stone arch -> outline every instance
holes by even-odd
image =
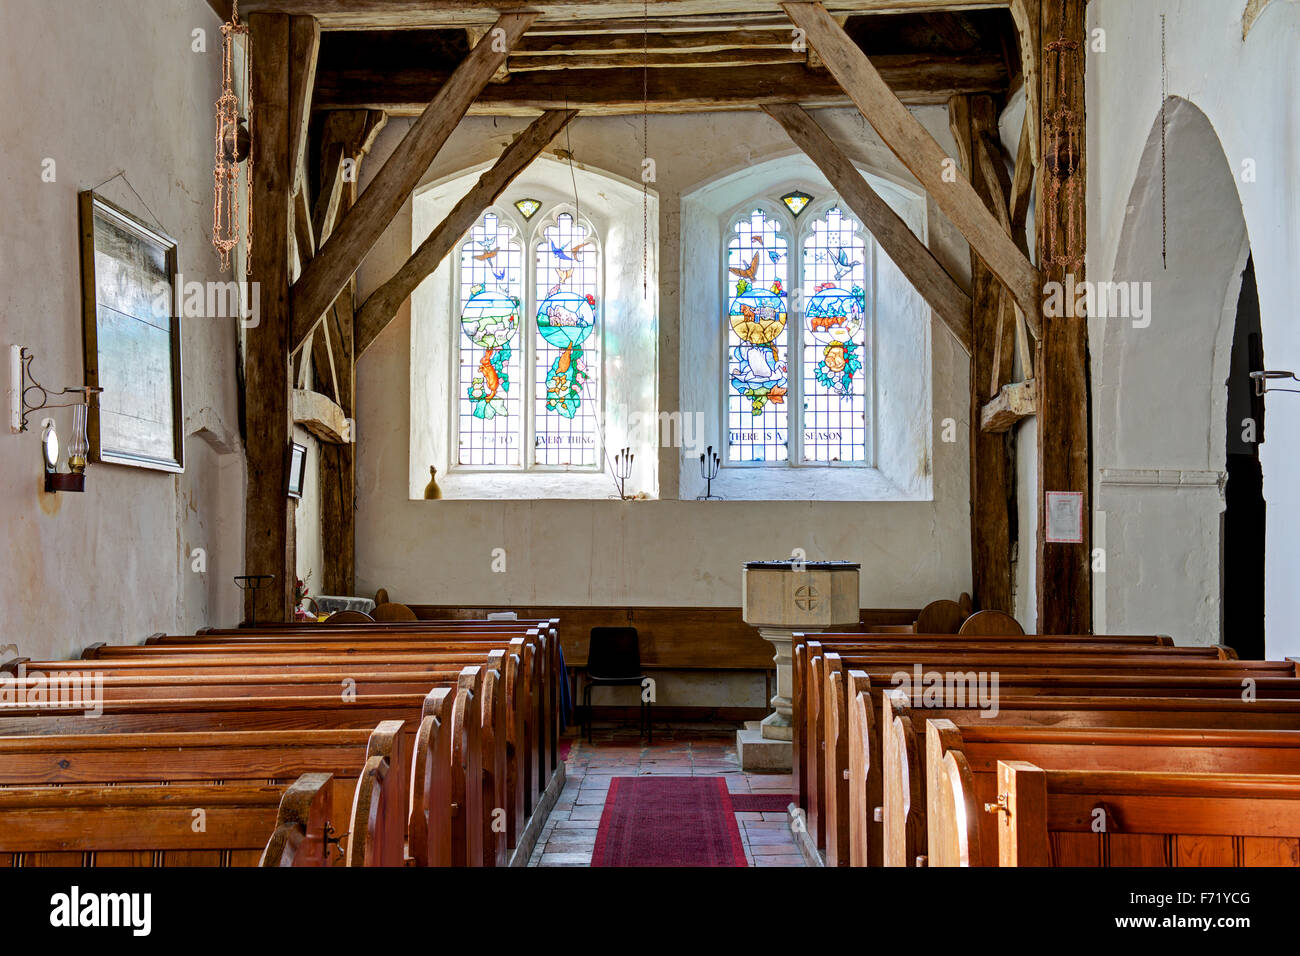
[[[1234,174],[1215,130],[1203,111],[1187,100],[1172,96],[1167,102],[1166,162],[1162,162],[1160,116],[1155,117],[1131,190],[1110,282],[1127,284],[1134,305],[1125,316],[1093,317],[1094,474],[1101,546],[1105,547],[1106,571],[1095,589],[1099,630],[1169,633],[1181,643],[1215,643],[1221,639],[1221,518],[1224,508],[1227,385],[1238,297],[1251,246]],[[1167,229],[1162,213],[1162,181],[1167,185]]]

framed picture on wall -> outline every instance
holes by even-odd
[[[177,245],[174,240],[89,190],[79,193],[84,347],[86,384],[104,389],[91,399],[87,416],[91,460],[175,472],[183,471],[183,421],[180,317],[176,309]]]
[[[288,482],[287,495],[294,499],[301,499],[305,480],[305,474],[307,447],[297,442],[291,442],[288,454]]]

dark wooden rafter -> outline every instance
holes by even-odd
[[[420,29],[434,27],[460,27],[489,24],[502,10],[528,10],[541,14],[541,28],[568,29],[568,25],[594,19],[617,29],[630,29],[641,22],[644,8],[641,0],[544,0],[538,3],[523,3],[516,0],[321,0],[240,0],[241,14],[269,10],[317,17],[325,30]],[[780,12],[776,0],[656,0],[650,5],[656,21],[662,18],[679,21],[694,18],[755,23]],[[841,14],[941,12],[945,11],[1006,8],[1010,0],[832,0],[831,8]],[[229,19],[231,0],[207,0],[224,21]]]
[[[370,295],[356,314],[356,354],[362,355],[393,318],[401,305],[436,268],[484,211],[576,115],[578,111],[548,111],[536,120],[513,141],[494,165],[482,175],[478,181],[392,277]]]
[[[852,102],[835,78],[825,71],[811,71],[799,63],[724,68],[651,67],[647,75],[637,66],[620,69],[568,69],[560,83],[540,72],[519,72],[507,82],[488,84],[468,110],[469,115],[533,115],[544,110],[577,108],[585,115],[616,115],[641,112],[643,107],[654,113],[754,110],[773,103],[795,103],[810,108],[851,106]],[[396,69],[379,64],[337,68],[325,64],[319,72],[315,102],[318,109],[378,109],[395,116],[417,115],[446,83],[450,74],[434,65]],[[942,56],[927,54],[873,55],[872,62],[898,99],[909,105],[940,105],[956,94],[1006,91],[1007,73],[1003,58],[981,54]]]
[[[818,167],[838,193],[908,280],[937,313],[965,351],[971,348],[971,297],[946,270],[908,226],[871,187],[845,154],[803,108],[790,105],[774,105],[766,108],[767,112],[780,123],[790,137]]]
[[[432,99],[385,164],[325,242],[292,289],[295,347],[303,342],[409,197],[443,144],[499,66],[504,63],[507,52],[536,18],[535,14],[504,14]]]
[[[252,97],[257,106],[257,133],[253,141],[253,159],[257,172],[253,185],[253,216],[250,255],[251,277],[259,296],[260,322],[247,330],[244,347],[247,482],[244,573],[274,575],[274,581],[245,597],[245,615],[251,614],[255,600],[258,621],[287,621],[292,611],[295,580],[295,515],[287,497],[289,444],[292,432],[289,373],[291,318],[289,302],[290,224],[294,171],[291,167],[291,115],[290,17],[276,14],[255,14],[248,18],[254,48],[259,51],[252,64]]]
[[[1088,336],[1087,317],[1052,316],[1044,314],[1037,362],[1038,402],[1038,501],[1037,630],[1045,634],[1088,634],[1092,626],[1092,586]],[[1069,89],[1060,89],[1055,69],[1040,69],[1040,129],[1044,141],[1047,136],[1045,118],[1057,109],[1069,109],[1077,117],[1078,193],[1085,196],[1086,160],[1084,78],[1087,44],[1086,0],[1053,0],[1037,3],[1041,38],[1055,38],[1062,34],[1080,43],[1080,53],[1073,61],[1073,71],[1066,77]],[[1067,212],[1069,190],[1061,189],[1055,198],[1048,187],[1050,178],[1045,168],[1039,178],[1036,214],[1039,247],[1045,282],[1065,282],[1066,267],[1045,260],[1043,249],[1066,248],[1072,219],[1079,236],[1086,236],[1086,207]],[[1082,493],[1082,543],[1046,543],[1046,492]],[[1073,271],[1075,282],[1084,282],[1083,249],[1079,248],[1080,263]],[[1048,142],[1040,145],[1040,156],[1051,156]]]
[[[887,145],[920,182],[944,214],[953,222],[994,274],[1006,284],[1028,319],[1037,315],[1040,307],[1042,282],[1037,271],[982,201],[966,176],[946,176],[948,157],[930,134],[891,91],[888,84],[864,52],[854,44],[820,3],[791,2],[782,4],[794,23],[804,30],[832,74]],[[1037,331],[1037,322],[1030,320],[1031,331]]]
[[[1003,336],[1012,328],[1004,313],[1010,304],[1004,288],[971,245],[972,347],[970,351],[969,413],[972,585],[977,608],[1012,613],[1012,527],[1015,510],[1015,487],[1009,438],[1003,434],[990,434],[982,429],[981,410],[987,399],[989,384],[1000,374],[998,367],[1005,357],[1009,370],[1010,347],[1003,348]],[[989,137],[996,131],[997,113],[991,96],[953,98],[949,105],[950,127],[963,167],[976,194],[1000,223],[1010,226],[1006,198],[1009,183],[1005,166]]]

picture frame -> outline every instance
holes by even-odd
[[[305,476],[307,449],[305,445],[291,441],[287,456],[288,463],[287,467],[288,485],[286,491],[288,497],[296,500],[302,498]]]
[[[89,400],[87,428],[91,461],[179,473],[184,471],[184,423],[181,348],[181,317],[177,308],[177,242],[170,237],[90,190],[79,192],[85,385],[104,389]]]

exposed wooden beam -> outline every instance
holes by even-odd
[[[545,0],[536,4],[515,0],[319,0],[240,0],[241,15],[267,10],[315,16],[327,30],[412,29],[439,27],[461,27],[492,22],[500,11],[532,11],[540,13],[545,22],[569,23],[586,19],[638,21],[645,15],[642,0]],[[776,0],[653,0],[651,21],[661,18],[753,16],[779,12]],[[1010,0],[833,0],[829,7],[842,14],[893,13],[1005,8]],[[229,19],[230,0],[207,0],[223,19]]]
[[[871,187],[849,158],[801,107],[789,105],[772,105],[764,108],[785,130],[790,137],[827,177],[831,184],[917,291],[931,306],[968,354],[971,347],[971,298],[950,275],[909,227]]]
[[[989,383],[998,379],[1003,358],[1002,339],[1008,329],[1002,307],[1004,288],[971,244],[971,317],[972,339],[969,385],[970,527],[973,593],[978,608],[1012,612],[1012,522],[1015,488],[1007,437],[981,431],[981,409],[989,397]],[[1004,188],[1005,168],[1000,171],[985,142],[988,133],[996,128],[997,116],[993,99],[987,96],[953,98],[949,105],[950,129],[975,194],[987,210],[1001,209],[1003,220],[1007,217]]]
[[[789,2],[782,4],[794,23],[806,32],[808,41],[817,49],[829,69],[882,139],[921,183],[947,217],[955,224],[992,271],[1006,284],[1026,315],[1035,314],[1041,303],[1042,283],[1038,273],[983,203],[966,177],[945,175],[947,156],[937,142],[891,91],[889,85],[862,50],[854,44],[820,3]]]
[[[1039,157],[1041,84],[1039,63],[1042,52],[1040,14],[1041,0],[1010,0],[1010,12],[1017,31],[1021,62],[1021,71],[1026,93],[1026,121],[1028,125],[1029,147],[1032,165],[1039,165]]]
[[[318,391],[303,389],[294,389],[292,393],[292,409],[295,423],[301,425],[318,438],[326,443],[339,444],[347,442],[349,434],[348,417],[339,405]]]
[[[1033,379],[1003,386],[996,397],[982,407],[980,415],[980,426],[983,432],[992,434],[1008,432],[1018,421],[1036,414],[1038,405],[1036,383]]]
[[[395,275],[368,297],[356,316],[356,355],[361,356],[393,318],[400,306],[435,269],[482,213],[576,115],[578,111],[548,111],[536,120],[513,141],[494,165],[482,175],[478,181],[422,243]]]
[[[792,51],[794,44],[793,32],[787,23],[785,29],[728,32],[706,31],[695,33],[653,33],[645,37],[639,33],[599,34],[579,36],[534,36],[531,32],[521,40],[511,56],[521,58],[540,55],[572,55],[622,53],[679,54],[683,55],[743,48]]]
[[[291,318],[289,292],[291,195],[293,189],[291,108],[290,21],[285,15],[255,14],[248,19],[253,47],[259,52],[252,62],[252,97],[257,106],[257,125],[252,150],[254,166],[252,239],[250,252],[251,278],[259,295],[260,323],[246,331],[244,366],[247,481],[246,485],[244,574],[274,574],[274,580],[256,592],[246,592],[245,614],[252,612],[255,600],[258,621],[288,621],[292,611],[295,580],[295,512],[286,494],[288,483],[288,452],[292,429],[289,371]]]
[[[571,70],[558,85],[553,78],[527,73],[514,76],[506,83],[488,85],[469,109],[470,115],[533,115],[544,110],[578,108],[585,115],[615,115],[642,112],[644,92],[650,112],[667,113],[757,109],[769,103],[795,103],[810,108],[851,106],[850,98],[830,74],[795,65],[717,69],[651,68],[645,78],[641,69]],[[942,105],[953,95],[1005,91],[1008,76],[1002,58],[982,55],[957,57],[908,54],[871,57],[878,71],[898,98],[909,105]],[[390,70],[378,64],[373,68],[336,70],[324,64],[319,72],[315,101],[318,109],[377,109],[399,117],[418,114],[447,82],[448,74],[430,69]]]
[[[434,97],[355,204],[334,230],[292,289],[295,344],[300,343],[338,295],[405,202],[449,136],[498,67],[504,64],[507,52],[536,18],[536,14],[505,14],[493,27]]]
[[[300,176],[300,186],[294,195],[293,208],[294,238],[300,264],[303,269],[315,254],[316,244],[306,185]]]
[[[1052,316],[1041,310],[1042,331],[1035,371],[1038,388],[1038,497],[1037,632],[1047,634],[1087,634],[1092,629],[1092,524],[1090,462],[1088,318],[1070,315]],[[1039,37],[1054,38],[1063,35],[1079,44],[1079,53],[1065,72],[1046,67],[1040,70],[1040,156],[1051,156],[1044,117],[1065,109],[1077,117],[1076,146],[1079,165],[1070,172],[1079,197],[1086,196],[1086,111],[1084,78],[1087,44],[1086,0],[1053,0],[1041,4]],[[1072,189],[1052,190],[1045,166],[1039,179],[1036,212],[1039,248],[1065,251],[1076,236],[1078,261],[1071,264],[1042,258],[1046,282],[1065,282],[1068,273],[1079,283],[1085,281],[1086,203],[1070,208]],[[1047,492],[1069,492],[1082,494],[1082,541],[1078,543],[1050,543],[1046,542]]]
[[[654,30],[659,34],[671,32],[727,32],[755,30],[784,29],[789,36],[789,19],[779,11],[771,13],[734,14],[724,18],[705,16],[672,17],[656,16],[651,21]],[[622,33],[642,34],[647,21],[637,16],[620,19],[591,19],[564,21],[541,20],[530,29],[528,37]]]
[[[315,85],[320,41],[320,24],[311,16],[295,16],[290,19],[290,130],[291,142],[290,167],[296,179],[293,189],[306,188],[303,182],[308,146],[308,128],[311,112],[311,101]]]
[[[510,74],[534,71],[626,69],[641,67],[647,64],[651,68],[686,69],[702,69],[728,67],[774,66],[780,64],[802,63],[806,62],[806,53],[799,53],[789,49],[737,48],[688,55],[653,53],[644,56],[640,53],[620,53],[589,55],[556,55],[509,58],[508,67]]]
[[[1011,188],[1010,209],[1011,230],[1013,238],[1020,245],[1023,252],[1028,256],[1027,220],[1032,196],[1034,177],[1033,150],[1031,150],[1033,125],[1027,113],[1022,126]]]

